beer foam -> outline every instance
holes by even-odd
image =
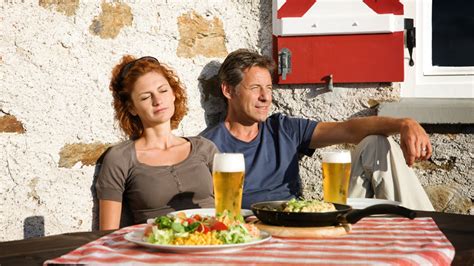
[[[243,154],[239,153],[219,153],[214,156],[213,165],[213,171],[216,172],[216,171],[221,172],[245,172],[245,163]]]
[[[331,151],[323,152],[322,155],[322,161],[328,163],[351,163],[351,155],[349,151],[341,150],[337,150],[335,151]]]

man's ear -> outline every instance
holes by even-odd
[[[221,86],[222,93],[228,100],[232,98],[233,94],[233,90],[231,86],[226,83],[222,83]]]

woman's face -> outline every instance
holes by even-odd
[[[130,112],[133,115],[138,115],[144,127],[145,128],[166,123],[170,123],[170,120],[174,113],[175,108],[174,104],[175,98],[174,92],[165,77],[160,73],[152,71],[138,78],[132,90],[131,97],[133,106],[131,107]]]

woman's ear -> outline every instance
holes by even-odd
[[[137,111],[136,113],[135,109],[133,105],[128,108],[128,112],[133,116],[136,116],[137,115]]]

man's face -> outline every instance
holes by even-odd
[[[243,79],[230,94],[229,105],[232,110],[243,123],[250,124],[263,121],[267,118],[272,102],[272,80],[269,72],[267,69],[259,67],[252,67],[244,71]]]

